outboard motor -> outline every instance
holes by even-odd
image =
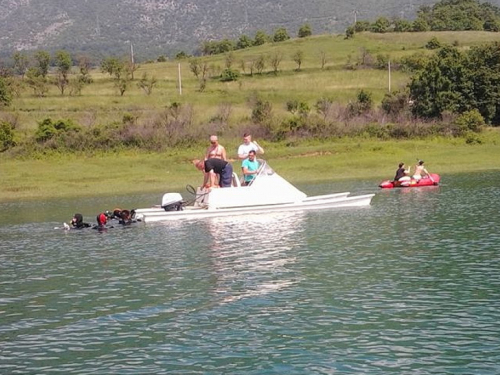
[[[167,193],[163,195],[161,207],[166,211],[179,211],[183,210],[183,201],[182,196],[178,193]]]

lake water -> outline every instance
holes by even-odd
[[[92,223],[99,210],[147,206],[159,202],[160,196],[143,196],[0,204],[0,374],[416,374],[500,374],[500,171],[467,175],[442,176],[442,186],[401,190],[377,190],[377,181],[347,182],[300,187],[310,195],[347,190],[358,193],[377,192],[370,207],[277,215],[258,215],[232,219],[217,219],[115,228],[106,232],[53,230],[79,211]]]

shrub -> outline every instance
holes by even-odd
[[[11,91],[6,83],[4,79],[0,78],[0,107],[5,106],[9,106],[12,100],[12,96]]]
[[[424,48],[433,50],[434,49],[438,49],[442,47],[442,45],[436,37],[432,37],[426,44]]]
[[[383,99],[381,105],[382,110],[389,115],[394,116],[398,115],[409,110],[410,103],[408,93],[404,92],[394,92],[396,93],[385,94]]]
[[[1,121],[3,122],[0,122],[0,152],[4,151],[11,147],[15,145],[14,138],[14,131],[13,126],[9,123],[5,121]]]
[[[349,108],[349,113],[354,116],[359,115],[360,115],[367,112],[371,109],[373,104],[373,100],[371,94],[362,90],[360,90],[357,95],[357,99],[355,103],[349,103],[348,110]]]
[[[42,143],[55,138],[59,135],[62,135],[69,132],[78,132],[82,129],[70,120],[58,120],[54,122],[49,118],[47,118],[38,123],[38,128],[35,134],[35,140],[40,143]]]
[[[479,133],[485,125],[485,120],[477,109],[472,110],[463,113],[456,118],[454,122],[458,130],[458,134],[464,134],[470,132]]]
[[[223,70],[220,80],[223,82],[236,81],[237,81],[239,77],[239,73],[236,71],[229,68],[227,68]]]
[[[271,119],[272,111],[272,106],[270,102],[257,98],[253,106],[251,118],[254,123],[259,124],[263,124],[267,121]]]

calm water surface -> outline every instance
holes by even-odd
[[[91,222],[99,210],[148,206],[161,198],[145,196],[0,205],[3,214],[0,223],[0,374],[413,374],[500,374],[500,171],[479,174],[444,176],[442,186],[403,190],[379,191],[374,181],[301,187],[309,194],[348,190],[356,193],[378,192],[369,208],[252,216],[114,228],[102,233],[93,230],[68,232],[53,229],[79,210]]]

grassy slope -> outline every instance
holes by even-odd
[[[319,98],[327,96],[344,103],[354,99],[358,90],[362,88],[372,92],[375,101],[380,101],[387,89],[388,81],[387,72],[368,70],[347,71],[343,69],[350,54],[352,59],[357,59],[361,48],[365,48],[374,56],[381,52],[395,58],[418,51],[427,52],[422,47],[433,36],[446,43],[457,41],[464,47],[495,40],[497,34],[480,32],[440,32],[442,33],[360,34],[350,41],[340,36],[317,36],[305,39],[297,39],[235,52],[234,68],[239,68],[239,61],[262,55],[270,55],[278,51],[283,55],[279,76],[267,74],[242,77],[238,82],[222,83],[216,80],[209,81],[206,92],[197,92],[198,84],[190,72],[188,61],[181,62],[183,74],[183,96],[179,95],[176,85],[177,75],[177,62],[145,64],[134,74],[137,79],[145,72],[158,78],[160,83],[151,96],[147,97],[134,85],[121,97],[116,95],[110,78],[98,72],[92,73],[95,83],[85,89],[79,97],[60,96],[54,87],[46,98],[36,98],[27,93],[15,100],[9,115],[18,116],[21,130],[30,132],[41,118],[72,118],[85,127],[120,119],[126,111],[139,114],[139,120],[175,101],[193,104],[196,123],[204,123],[217,112],[217,107],[222,103],[233,103],[229,122],[234,125],[250,115],[246,100],[254,91],[275,104],[275,113],[284,113],[284,103],[291,99],[306,101],[311,105]],[[199,184],[199,175],[189,163],[190,159],[201,155],[203,147],[189,150],[177,150],[162,154],[150,154],[130,151],[117,154],[104,154],[91,157],[70,155],[62,157],[48,157],[38,160],[16,160],[1,156],[2,188],[0,192],[0,201],[31,198],[104,194],[118,194],[145,191],[159,192],[178,190],[188,183]],[[445,140],[390,142],[356,139],[319,143],[308,142],[292,147],[267,144],[266,157],[281,174],[294,182],[349,178],[374,178],[391,177],[396,163],[401,160],[411,163],[417,157],[427,159],[430,170],[443,173],[465,171],[486,168],[500,168],[498,153],[499,136],[496,131],[484,136],[485,145],[465,145],[464,140]],[[392,72],[392,89],[404,86],[409,77],[399,72]],[[293,70],[297,67],[290,56],[299,49],[304,51],[304,62],[300,73]],[[239,140],[221,138],[230,152],[237,147]],[[329,58],[325,70],[320,70],[320,51],[324,51]],[[210,63],[224,67],[223,56],[208,57]]]
[[[307,102],[312,106],[319,98],[327,96],[341,103],[355,100],[358,89],[371,91],[375,102],[379,102],[388,89],[388,73],[382,70],[344,70],[349,57],[354,61],[359,57],[361,48],[368,50],[375,58],[377,54],[388,54],[393,59],[419,51],[429,52],[422,47],[434,35],[443,43],[458,41],[463,47],[496,40],[497,34],[482,32],[437,32],[427,33],[357,34],[353,39],[345,40],[342,35],[324,35],[301,39],[294,39],[278,44],[270,44],[234,52],[234,69],[240,69],[240,60],[248,61],[261,55],[269,56],[277,52],[283,56],[278,77],[270,72],[271,68],[269,62],[263,75],[244,76],[237,82],[222,83],[215,79],[209,80],[205,93],[198,92],[198,82],[190,71],[188,60],[181,61],[183,91],[181,97],[177,88],[177,61],[142,65],[135,73],[136,80],[145,73],[158,79],[158,85],[151,96],[147,96],[133,83],[122,98],[118,95],[111,79],[98,71],[93,72],[94,83],[83,90],[82,95],[77,97],[61,96],[56,87],[52,86],[46,98],[35,98],[27,91],[13,102],[12,110],[19,115],[20,129],[33,129],[39,120],[48,116],[54,118],[71,118],[83,125],[89,126],[121,119],[124,112],[134,112],[143,119],[147,117],[150,111],[163,108],[171,102],[176,101],[193,104],[196,122],[205,122],[217,112],[217,107],[222,103],[231,103],[233,107],[230,122],[237,123],[250,114],[246,99],[256,91],[265,99],[274,103],[276,114],[284,113],[286,101],[293,99]],[[391,87],[394,91],[408,83],[408,76],[400,72],[392,72]],[[298,50],[305,52],[301,71],[297,72],[292,56]],[[224,55],[205,58],[211,66],[224,67]],[[320,54],[323,50],[327,57],[327,63],[324,70],[320,69],[321,63]]]

